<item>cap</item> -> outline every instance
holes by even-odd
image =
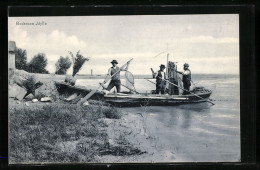
[[[189,64],[185,63],[184,66],[185,67],[189,67]]]
[[[166,68],[165,65],[161,64],[160,67],[160,68],[163,67],[161,68]]]

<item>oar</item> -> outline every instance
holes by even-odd
[[[86,101],[99,90],[100,87],[102,87],[102,85],[99,85],[98,88],[94,89],[90,92],[82,99],[76,104],[79,104],[84,103]],[[122,66],[121,66],[119,70],[117,71],[112,75],[111,75],[110,79],[111,78],[114,76],[124,68],[127,64],[133,60],[133,58],[130,60]],[[105,85],[106,81],[106,79],[104,82]]]
[[[188,92],[193,95],[199,98],[204,100],[205,99],[199,96],[198,95],[187,90],[171,82],[162,78],[158,77],[159,78],[177,87],[187,92]],[[206,101],[212,104],[212,105],[216,105],[214,103],[208,100],[207,99]]]

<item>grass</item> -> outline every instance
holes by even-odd
[[[63,163],[76,162],[95,162],[97,156],[108,155],[127,155],[142,154],[143,152],[129,143],[122,134],[116,141],[116,145],[111,145],[109,142],[108,135],[106,131],[107,124],[105,123],[104,118],[115,119],[121,119],[121,112],[117,108],[109,107],[105,107],[101,105],[91,106],[78,106],[73,104],[55,103],[51,103],[49,104],[37,105],[37,107],[29,107],[22,105],[10,109],[9,126],[9,143],[10,147],[9,158],[10,163],[55,163],[59,162]]]

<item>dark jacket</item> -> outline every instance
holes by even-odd
[[[156,78],[156,83],[158,84],[162,83],[163,80],[161,80],[166,78],[165,72],[158,70],[158,72]],[[163,76],[163,74],[164,74],[164,75]],[[164,80],[164,82],[165,82],[165,81]]]
[[[191,71],[188,69],[187,69],[190,73],[187,75],[183,75],[182,82],[183,80],[184,85],[191,86]]]

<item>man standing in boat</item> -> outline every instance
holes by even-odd
[[[188,94],[190,93],[188,91],[190,91],[191,81],[191,71],[188,69],[189,65],[190,64],[185,63],[184,66],[184,72],[175,71],[178,73],[183,75],[182,79],[183,83],[183,87],[185,90],[183,91],[183,95]],[[185,91],[186,89],[187,91]]]
[[[156,78],[156,93],[159,94],[159,93],[163,94],[165,93],[165,89],[166,83],[163,79],[166,79],[166,73],[164,71],[165,67],[166,69],[165,65],[161,64],[160,66],[160,70],[158,70],[158,72],[154,74],[153,73],[153,78]]]
[[[113,87],[116,87],[117,92],[120,92],[121,86],[120,76],[120,72],[119,70],[121,69],[116,65],[118,64],[117,60],[112,60],[114,61],[111,61],[112,66],[113,67],[109,68],[108,72],[108,76],[112,76],[115,72],[116,73],[111,79],[110,83],[109,84],[106,89],[106,90],[110,91]],[[119,72],[117,72],[118,70]]]

